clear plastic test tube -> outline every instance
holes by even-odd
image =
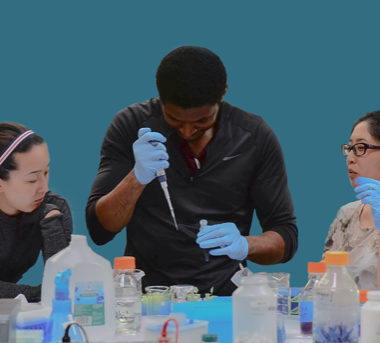
[[[204,229],[205,229],[208,223],[207,220],[203,219],[201,220],[200,221],[200,232]],[[209,250],[211,249],[202,249],[204,250],[205,260],[205,261],[209,261]]]

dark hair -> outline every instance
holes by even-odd
[[[161,102],[175,105],[185,109],[220,103],[226,86],[227,78],[226,70],[220,58],[214,53],[206,48],[195,46],[182,46],[172,51],[163,58],[157,70],[156,77],[156,82]]]
[[[9,179],[9,172],[18,168],[14,158],[14,153],[23,153],[27,152],[31,150],[33,146],[38,145],[44,143],[43,138],[35,134],[33,134],[20,143],[17,147],[12,153],[3,163],[0,167],[0,178],[6,181]],[[5,123],[0,123],[0,157],[9,146],[18,136],[24,132],[29,130],[28,128],[20,124],[8,122],[3,122]]]
[[[355,128],[359,123],[363,122],[367,122],[368,124],[368,130],[370,134],[373,138],[379,142],[380,142],[380,111],[374,111],[364,115],[357,120],[356,121],[353,126],[352,129],[351,134]]]

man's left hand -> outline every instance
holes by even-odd
[[[371,208],[372,215],[376,228],[380,230],[380,181],[375,180],[370,178],[362,177],[357,177],[356,183],[360,185],[353,190],[358,193],[356,197],[361,200],[363,204],[369,204]]]
[[[234,223],[222,223],[224,224],[219,224],[208,226],[204,229],[198,233],[198,237],[196,241],[202,249],[207,249],[221,247],[218,249],[214,249],[210,250],[210,254],[216,256],[224,255],[228,255],[232,259],[239,260],[243,260],[247,257],[248,253],[248,243],[246,238],[242,236],[240,232]]]

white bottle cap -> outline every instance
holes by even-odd
[[[242,277],[241,282],[242,285],[249,285],[260,284],[264,284],[264,285],[268,284],[268,281],[266,277],[258,276],[245,276],[247,277]]]
[[[369,300],[380,301],[380,291],[369,291],[367,294],[368,301]]]

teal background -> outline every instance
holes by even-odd
[[[375,1],[240,1],[235,3],[219,1],[113,1],[0,1],[0,121],[19,122],[34,130],[48,142],[51,158],[51,172],[50,189],[68,199],[72,210],[76,234],[87,234],[84,211],[88,195],[98,167],[101,143],[110,121],[119,110],[131,104],[157,96],[154,74],[162,58],[171,50],[182,45],[199,45],[209,48],[220,56],[228,72],[228,90],[225,100],[243,109],[262,116],[277,134],[284,152],[299,231],[299,250],[290,263],[273,266],[250,265],[251,271],[290,272],[292,287],[305,285],[307,277],[307,262],[320,260],[328,229],[340,206],[356,200],[348,179],[345,159],[340,152],[340,144],[348,142],[353,121],[367,112],[379,109],[379,19],[380,3]],[[115,240],[104,246],[96,246],[89,240],[90,245],[94,251],[112,261],[114,257],[123,254],[126,239],[124,230]],[[42,280],[43,265],[41,258],[20,282],[37,286]],[[251,234],[260,234],[261,230],[255,219]]]

